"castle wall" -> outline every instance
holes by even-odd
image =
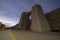
[[[52,30],[60,30],[60,9],[53,10],[53,11],[46,14],[43,13],[42,9],[39,5],[35,5],[34,7],[33,5],[31,12],[23,12],[19,23],[17,26],[17,28],[19,28],[23,30],[30,30],[38,32],[48,32]],[[32,18],[30,20],[29,18],[30,14]],[[48,23],[49,23],[49,24],[48,25]]]
[[[57,30],[55,31],[59,30],[60,32],[60,9],[59,8],[54,10],[53,11],[46,14],[45,15],[47,19],[52,31]]]

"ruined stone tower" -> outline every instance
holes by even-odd
[[[40,32],[46,32],[50,31],[50,28],[46,19],[43,13],[42,9],[39,5],[35,5],[34,7],[33,5],[31,12],[23,12],[18,26],[21,30],[24,30],[29,29],[33,31]],[[29,16],[31,16],[32,17],[30,21]]]
[[[32,13],[31,11],[32,19],[31,24],[32,22],[31,27],[32,32],[33,31],[40,32],[46,32],[50,31],[50,26],[49,26],[47,21],[44,15],[41,7],[39,6],[41,5],[34,5],[32,8]]]
[[[22,14],[19,23],[14,26],[13,26],[13,29],[21,29],[21,30],[31,30],[31,31],[35,31],[35,32],[49,32],[49,31],[55,32],[56,31],[56,32],[60,32],[60,14],[59,14],[60,13],[60,8],[56,9],[48,13],[44,14],[43,11],[40,5],[37,4],[37,5],[35,5],[32,7],[32,10],[30,12],[24,12]],[[30,19],[30,16],[31,16],[31,19]],[[45,18],[45,17],[47,17]],[[47,20],[46,19],[47,18]],[[49,21],[47,22],[47,21]],[[49,25],[51,25],[49,26]],[[49,24],[48,24],[49,23]]]

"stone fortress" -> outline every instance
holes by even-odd
[[[31,11],[29,12],[23,12],[20,19],[19,23],[12,27],[15,29],[25,30],[29,30],[37,32],[47,32],[56,31],[60,31],[60,8],[57,9],[52,11],[53,12],[51,12],[44,14],[42,9],[40,5],[37,4],[33,6]]]

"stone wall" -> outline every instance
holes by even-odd
[[[50,25],[52,31],[60,31],[60,8],[56,9],[46,14],[45,15]]]
[[[26,28],[26,30],[31,26],[27,26],[30,25],[29,22],[30,24],[29,15],[30,12],[23,12],[20,20],[18,28],[19,26],[21,30],[25,30]]]

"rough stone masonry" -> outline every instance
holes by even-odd
[[[51,31],[50,28],[50,27],[44,15],[41,7],[39,7],[41,6],[37,4],[32,7],[32,11],[30,12],[23,12],[20,20],[18,28],[19,26],[21,30],[26,30],[28,28],[33,31],[38,32],[47,32]],[[30,14],[32,19],[30,21],[29,18]]]

